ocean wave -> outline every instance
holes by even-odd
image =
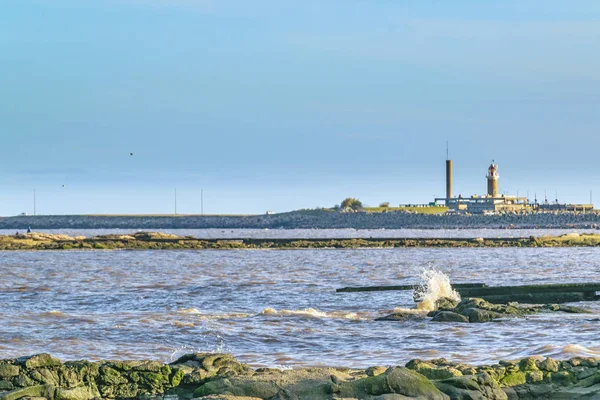
[[[266,316],[298,317],[315,318],[322,318],[358,320],[366,319],[364,317],[355,312],[350,312],[341,310],[337,311],[327,312],[320,311],[313,308],[309,308],[297,310],[278,310],[269,307],[263,310],[259,315]]]

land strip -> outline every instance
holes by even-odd
[[[501,228],[543,229],[548,228],[586,228],[597,229],[600,224],[600,213],[541,213],[521,215],[512,214],[487,216],[475,215],[426,214],[404,210],[395,210],[379,212],[340,212],[324,209],[304,210],[276,214],[250,215],[74,215],[56,215],[0,217],[0,229],[25,230],[29,227],[36,229],[131,229],[154,230],[177,229],[271,229],[283,228],[288,229],[342,229],[346,228],[363,229],[400,229],[404,228],[419,229],[456,229]]]
[[[139,232],[132,235],[104,235],[92,237],[71,237],[66,235],[38,233],[23,234],[0,236],[0,250],[32,250],[137,249],[170,250],[185,249],[314,249],[323,248],[346,249],[373,248],[430,248],[541,247],[600,247],[600,234],[569,234],[556,237],[552,236],[542,237],[517,238],[387,238],[335,239],[306,238],[302,239],[260,239],[250,238],[228,239],[205,239],[188,236],[182,237],[170,234],[151,232]]]

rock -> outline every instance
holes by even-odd
[[[0,393],[0,400],[15,400],[20,399],[24,397],[47,397],[46,395],[48,392],[48,388],[42,385],[38,385],[36,386],[32,386],[25,388],[16,389],[8,392]]]
[[[538,371],[530,371],[526,373],[526,381],[529,383],[538,383],[543,381],[544,379],[544,374],[542,371],[536,370]]]
[[[452,399],[496,399],[501,400],[508,399],[507,395],[500,387],[496,381],[486,373],[476,375],[456,377],[435,382],[436,387],[446,394]]]
[[[367,376],[371,376],[372,377],[380,375],[386,371],[387,369],[386,367],[380,366],[373,366],[375,367],[371,367],[367,368],[365,372],[366,372]]]
[[[46,368],[39,368],[30,372],[30,377],[37,382],[53,386],[59,386],[59,380],[57,371],[50,370]]]
[[[18,376],[20,372],[20,367],[16,365],[1,363],[0,364],[0,379],[9,379],[15,376]]]
[[[571,372],[567,371],[558,371],[560,372],[555,372],[551,374],[551,382],[559,385],[566,386],[577,382],[577,379]]]
[[[148,240],[169,239],[181,239],[179,236],[172,234],[157,232],[138,232],[133,235],[134,239],[141,240]]]
[[[432,319],[433,322],[452,322],[467,323],[471,321],[466,316],[450,311],[440,311],[435,314]]]
[[[128,380],[124,377],[122,377],[120,373],[115,369],[108,366],[104,366],[99,369],[100,375],[100,382],[105,385],[110,386],[116,386],[128,383]]]
[[[526,377],[525,373],[520,371],[516,372],[508,372],[507,370],[507,372],[503,378],[501,379],[500,384],[504,386],[512,387],[525,384],[526,382]]]
[[[519,369],[524,372],[532,371],[536,371],[538,370],[537,361],[536,359],[532,357],[528,357],[523,359],[519,361]]]
[[[454,309],[458,305],[459,301],[449,298],[444,297],[439,299],[437,299],[435,304],[436,306],[436,310],[450,310]]]
[[[25,387],[34,386],[38,384],[37,382],[36,382],[28,376],[23,374],[20,374],[20,375],[14,378],[13,381],[14,385],[20,387]]]
[[[540,362],[538,368],[543,371],[552,372],[558,372],[559,370],[559,365],[556,361],[549,357],[544,360]]]
[[[420,360],[413,360],[406,364],[407,369],[413,370],[426,377],[429,379],[435,380],[444,379],[461,376],[463,375],[460,371],[452,366],[445,366],[447,365],[438,366],[428,362],[424,362]]]
[[[398,312],[382,317],[376,318],[375,321],[404,321],[417,320],[421,320],[425,318],[425,314],[419,314],[403,312]]]
[[[44,354],[40,354],[27,357],[22,357],[16,360],[18,363],[28,369],[34,369],[44,367],[51,367],[60,366],[61,364],[60,360],[56,359],[52,357],[48,354],[42,353]]]
[[[387,386],[391,389],[392,393],[399,394],[410,397],[416,397],[433,400],[444,400],[449,398],[438,390],[432,382],[422,375],[409,369],[401,367],[391,367],[386,373],[374,378],[366,378],[369,379],[376,379],[383,377],[386,381]],[[385,394],[385,392],[381,393],[370,393],[377,395]]]
[[[492,311],[482,309],[474,308],[470,308],[464,311],[470,323],[479,323],[490,322],[497,318],[501,318],[502,314]]]
[[[14,389],[14,385],[9,381],[4,380],[0,380],[0,391],[9,391]]]
[[[100,398],[100,393],[94,388],[83,386],[75,388],[67,389],[60,388],[56,389],[54,400],[90,400],[96,398]]]
[[[253,397],[238,396],[222,395],[210,395],[208,396],[204,396],[199,398],[195,398],[198,400],[202,399],[203,400],[264,400],[259,398]]]

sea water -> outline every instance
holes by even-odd
[[[592,302],[576,304],[593,309],[593,314],[543,314],[485,324],[435,323],[427,319],[391,322],[374,320],[398,309],[420,309],[423,314],[438,296],[453,296],[451,282],[482,282],[490,285],[583,282],[600,281],[600,248],[485,248],[441,249],[406,249],[308,250],[162,251],[88,251],[0,252],[0,358],[10,358],[46,351],[62,359],[152,359],[167,362],[184,353],[226,351],[255,367],[266,366],[283,368],[318,365],[360,367],[403,364],[412,359],[445,357],[451,360],[478,364],[533,355],[563,358],[579,355],[600,357],[600,304]],[[412,291],[336,293],[334,289],[347,286],[419,284],[429,283],[430,291],[421,304],[415,304]]]

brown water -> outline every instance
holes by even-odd
[[[600,248],[524,249],[417,249],[205,251],[114,251],[0,252],[0,359],[48,351],[62,359],[145,358],[168,361],[185,352],[202,351],[226,351],[255,366],[339,365],[357,367],[403,363],[413,358],[445,357],[458,361],[480,363],[532,355],[550,355],[558,358],[579,355],[600,355],[600,342],[597,338],[600,325],[600,303],[586,303],[598,314],[584,315],[545,314],[521,319],[483,324],[438,324],[427,321],[375,322],[375,318],[397,307],[414,307],[411,292],[350,293],[336,294],[335,289],[343,286],[416,283],[423,267],[442,270],[454,282],[484,282],[492,285],[600,281]]]

